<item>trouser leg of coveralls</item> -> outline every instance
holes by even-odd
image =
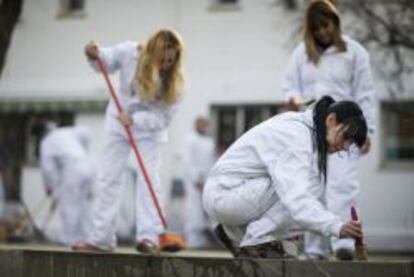
[[[136,194],[137,192],[136,203],[136,240],[140,241],[146,238],[157,245],[159,244],[159,235],[164,232],[164,229],[152,197],[142,173],[140,168],[138,171],[137,185]],[[161,146],[159,142],[148,140],[140,140],[138,146],[148,174],[151,180],[154,191],[161,207],[163,210],[161,188],[159,173],[161,150]]]
[[[190,248],[196,248],[206,246],[208,245],[208,240],[204,232],[208,225],[205,213],[202,204],[202,192],[195,183],[190,181],[186,182],[185,209],[185,231],[187,246]]]
[[[342,153],[331,163],[336,165],[333,170],[341,168],[343,170],[332,173],[333,178],[331,184],[327,187],[326,198],[327,206],[329,210],[338,215],[345,221],[351,220],[351,206],[357,207],[357,197],[359,193],[358,171],[357,169],[358,157],[355,153],[355,151],[348,153]],[[353,239],[341,239],[333,237],[331,240],[331,246],[334,251],[343,248],[354,251],[355,249]]]
[[[329,156],[328,165],[328,181],[324,199],[326,203],[328,210],[339,216],[346,221],[350,221],[350,208],[352,205],[356,205],[356,200],[359,190],[359,186],[357,172],[357,155],[352,152],[341,152]],[[330,242],[333,251],[343,248],[351,250],[354,250],[354,241],[351,239],[328,238],[310,232],[305,235],[305,252],[311,257],[319,256],[324,257],[328,257]]]
[[[87,186],[90,184],[85,184],[85,179],[81,172],[72,170],[69,171],[61,185],[66,187],[61,191],[63,192],[59,197],[58,203],[60,216],[61,216],[61,229],[60,240],[63,244],[72,245],[81,241],[85,236],[85,216],[87,215],[88,207],[88,195]]]
[[[268,210],[273,208],[278,212],[281,208],[276,193],[273,188],[269,178],[261,178],[246,180],[229,180],[219,179],[210,179],[206,184],[203,196],[204,207],[212,219],[222,224],[226,232],[236,246],[254,245],[274,240],[274,237],[269,236],[261,231],[268,230],[271,234],[276,228],[276,226],[280,226],[280,222],[274,222],[268,215]]]
[[[114,133],[106,134],[100,168],[96,184],[96,198],[92,214],[92,226],[87,241],[100,248],[109,250],[114,248],[116,244],[116,217],[119,208],[121,189],[121,176],[127,160],[130,149],[130,144],[123,135]]]

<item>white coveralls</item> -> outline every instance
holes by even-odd
[[[87,146],[89,140],[83,127],[62,127],[50,131],[42,141],[40,151],[40,160],[41,170],[46,188],[51,191],[56,201],[61,220],[61,226],[60,241],[64,244],[71,245],[84,239],[88,221],[89,199],[91,194],[93,181],[95,173],[94,167],[92,161],[88,155]]]
[[[374,96],[374,88],[370,65],[368,52],[357,42],[348,37],[344,36],[347,52],[338,52],[335,46],[331,46],[320,55],[320,59],[317,65],[309,61],[304,43],[300,43],[293,52],[288,68],[285,80],[282,85],[282,91],[286,99],[297,97],[308,100],[313,99],[317,100],[325,95],[329,95],[337,101],[350,100],[357,102],[361,107],[367,122],[369,133],[374,132],[374,111],[375,107]],[[358,151],[355,147],[351,153],[345,152],[340,152],[330,156],[327,174],[327,187],[324,199],[329,210],[338,215],[344,220],[350,220],[350,207],[355,204],[359,189],[357,169]],[[326,256],[329,250],[328,240],[316,234],[308,233],[305,237],[305,251],[311,256]],[[343,248],[353,250],[355,245],[352,239],[342,239],[332,238],[331,244],[334,251]]]
[[[144,101],[140,99],[138,90],[133,81],[138,61],[137,42],[126,41],[111,47],[100,47],[99,52],[110,73],[119,71],[120,85],[117,95],[124,110],[131,114],[134,122],[130,127],[137,144],[158,200],[162,200],[159,176],[160,156],[161,145],[167,141],[167,128],[176,109],[176,105],[167,106],[159,101]],[[126,164],[131,148],[123,126],[117,118],[118,114],[114,103],[111,98],[106,111],[104,134],[104,143],[97,183],[97,200],[92,213],[92,229],[86,241],[104,250],[112,250],[116,245],[116,218],[121,198],[121,176]],[[158,235],[164,232],[159,216],[141,171],[137,179],[136,212],[136,241],[147,239],[158,245]],[[91,61],[91,65],[100,73],[96,62]]]
[[[189,248],[193,248],[206,246],[208,242],[203,232],[207,228],[209,224],[204,212],[202,204],[202,189],[209,171],[215,160],[215,149],[214,140],[210,137],[206,135],[202,135],[196,132],[193,132],[184,139],[183,159],[184,165],[185,190],[186,194],[185,209],[186,216],[184,229],[186,238],[187,245]]]
[[[211,170],[203,194],[203,201],[206,210],[212,219],[222,224],[235,245],[240,246],[255,245],[298,235],[305,229],[317,231],[327,236],[339,236],[341,227],[344,223],[340,218],[325,209],[323,205],[317,199],[323,191],[323,185],[319,180],[316,164],[316,154],[312,134],[313,122],[311,109],[305,112],[299,113],[288,112],[274,117],[254,127],[237,140],[221,157]]]

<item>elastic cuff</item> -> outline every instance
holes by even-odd
[[[330,235],[334,236],[339,238],[340,236],[340,231],[342,227],[345,223],[340,221],[335,223],[331,226],[330,233]]]

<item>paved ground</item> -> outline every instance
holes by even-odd
[[[51,251],[68,252],[72,251],[67,247],[64,247],[59,245],[49,244],[0,244],[0,250],[24,250],[47,251]],[[163,253],[163,256],[184,257],[216,258],[230,258],[231,256],[227,251],[218,249],[216,250],[187,250],[176,253]],[[414,261],[414,252],[412,253],[369,253],[369,261],[381,262],[382,261],[399,261],[403,262],[408,261]],[[135,254],[139,255],[131,245],[131,247],[123,246],[117,247],[115,254]]]
[[[232,259],[228,252],[217,250],[201,251],[184,251],[173,254],[163,254],[159,256],[144,255],[136,253],[132,247],[119,247],[115,253],[106,254],[96,253],[79,253],[71,252],[69,248],[56,245],[34,244],[0,244],[0,277],[146,277],[150,276],[165,277],[238,277],[248,276],[277,277],[359,277],[364,276],[387,277],[414,277],[414,255],[403,255],[391,254],[385,255],[371,254],[368,262],[308,261],[263,259]]]

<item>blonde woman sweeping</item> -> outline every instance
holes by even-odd
[[[102,158],[97,183],[97,201],[92,213],[92,227],[85,241],[72,246],[75,251],[113,251],[116,245],[116,219],[121,193],[121,175],[125,166],[131,147],[125,134],[123,124],[130,127],[134,137],[139,143],[140,151],[156,194],[159,200],[161,191],[159,176],[160,152],[161,145],[167,141],[167,129],[171,122],[183,89],[182,60],[183,44],[180,35],[173,30],[163,29],[154,33],[145,44],[139,46],[137,42],[126,41],[111,47],[100,47],[92,42],[85,46],[85,53],[92,66],[99,71],[96,61],[98,54],[111,74],[119,70],[120,76],[120,87],[117,92],[120,103],[124,109],[123,113],[118,115],[114,101],[110,101],[106,111],[104,132],[105,138]],[[159,249],[159,236],[164,230],[149,192],[145,185],[144,177],[140,174],[137,181],[136,214],[136,248],[139,252],[148,253],[156,253]]]

